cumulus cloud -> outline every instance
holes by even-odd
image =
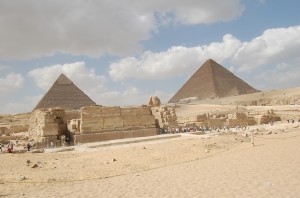
[[[129,55],[138,51],[140,48],[139,42],[150,38],[151,33],[158,30],[161,25],[177,23],[191,25],[191,24],[210,23],[221,21],[228,21],[240,16],[244,8],[239,0],[231,0],[223,1],[213,0],[209,1],[189,0],[184,1],[180,0],[165,1],[157,0],[150,1],[130,0],[124,0],[120,1],[114,0],[100,0],[102,1],[92,0],[87,1],[81,0],[67,0],[63,1],[57,0],[46,0],[42,1],[30,0],[16,1],[0,1],[0,59],[28,59],[48,55],[52,55],[57,52],[68,53],[75,55],[84,55],[96,57],[108,53],[118,55]]]
[[[10,93],[14,92],[22,87],[24,82],[24,79],[21,74],[20,74],[11,73],[6,76],[2,78],[0,76],[0,89],[1,95],[9,94]]]
[[[82,90],[93,99],[95,95],[104,91],[105,89],[105,84],[106,78],[101,75],[97,75],[94,69],[89,69],[85,64],[85,62],[77,62],[75,63],[54,65],[35,69],[29,72],[28,75],[33,78],[37,86],[44,90],[48,90],[61,73],[65,74],[69,78]]]
[[[130,78],[143,79],[162,79],[171,78],[194,71],[195,68],[199,67],[199,64],[210,58],[214,57],[214,60],[222,62],[224,60],[228,59],[234,55],[241,45],[240,41],[231,35],[225,35],[222,42],[214,42],[208,45],[198,46],[189,48],[181,46],[172,47],[166,51],[157,53],[148,51],[143,54],[138,58],[132,57],[124,58],[117,62],[111,64],[109,73],[112,79],[116,81]]]
[[[281,88],[292,86],[299,86],[299,71],[298,67],[300,63],[300,58],[298,53],[300,50],[300,26],[292,26],[294,27],[270,29],[266,30],[259,36],[249,41],[243,42],[231,35],[225,35],[222,42],[214,42],[207,45],[203,45],[189,48],[182,46],[171,47],[166,51],[156,53],[148,51],[138,57],[127,57],[111,64],[109,72],[111,78],[117,81],[123,81],[127,79],[146,79],[150,80],[172,78],[183,75],[189,75],[193,72],[206,60],[211,58],[222,64],[225,63],[229,70],[233,72],[246,73],[255,77],[260,83],[258,88],[270,88],[274,87]]]
[[[94,96],[97,104],[105,105],[110,106],[116,106],[114,105],[120,106],[118,105],[124,106],[128,106],[137,105],[148,104],[149,98],[152,96],[158,96],[162,102],[166,102],[172,97],[173,93],[172,94],[164,92],[159,90],[153,91],[149,91],[141,90],[136,87],[132,85],[129,85],[125,87],[123,91],[112,91],[108,90],[102,93],[100,93]]]
[[[17,102],[10,102],[10,101],[5,103],[0,110],[0,114],[15,114],[20,113],[31,112],[33,108],[38,102],[42,96],[35,96],[31,97],[27,96],[28,97],[21,98],[23,99]]]
[[[30,71],[28,75],[33,78],[37,86],[47,91],[62,72],[68,77],[81,89],[85,91],[88,95],[92,95],[94,93],[100,92],[104,90],[104,86],[106,79],[103,75],[97,75],[94,69],[89,69],[85,64],[85,62],[74,62],[76,63],[64,64],[60,64],[39,68]]]
[[[260,73],[257,78],[260,82],[264,82],[264,87],[275,89],[288,88],[300,86],[299,75],[300,77],[300,69],[298,65],[294,65],[290,63],[288,64],[284,62],[277,64],[274,68],[270,69],[267,69],[267,70]]]
[[[300,26],[293,26],[295,27],[283,28],[269,29],[264,31],[262,35],[255,38],[248,42],[244,42],[233,58],[234,63],[240,66],[239,71],[250,71],[262,66],[270,64],[275,64],[279,62],[286,61],[291,61],[294,59],[298,59],[298,53],[300,49]]]
[[[94,101],[98,104],[107,106],[122,105],[137,105],[146,104],[150,96],[154,94],[158,93],[162,96],[167,95],[162,92],[154,92],[141,90],[137,87],[127,83],[121,83],[122,90],[112,90],[106,87],[106,82],[110,79],[106,79],[104,76],[96,74],[94,69],[89,69],[84,62],[77,62],[75,63],[54,65],[40,68],[30,71],[28,75],[32,77],[37,86],[46,91],[47,91],[61,73],[63,73],[67,76]],[[20,103],[19,106],[23,106]],[[42,96],[37,97],[41,98]]]

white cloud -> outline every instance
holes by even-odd
[[[240,0],[232,0],[224,1],[212,0],[208,1],[190,0],[183,1],[181,0],[167,0],[163,1],[159,0],[154,0],[146,2],[144,1],[131,0],[132,5],[137,7],[137,8],[151,13],[155,12],[159,14],[159,19],[170,21],[177,23],[186,24],[206,24],[221,21],[229,21],[241,15],[245,7],[240,3]]]
[[[285,88],[298,87],[300,86],[300,82],[299,78],[300,74],[300,70],[299,66],[285,63],[284,62],[278,64],[273,68],[269,70],[263,71],[263,72],[259,74],[258,79],[260,82],[264,82],[264,86],[268,88],[277,89]]]
[[[88,69],[84,62],[74,62],[76,63],[64,64],[60,64],[39,68],[30,71],[28,75],[33,78],[37,86],[45,90],[49,89],[50,87],[58,77],[62,72],[68,77],[78,86],[82,89],[87,91],[89,93],[100,91],[104,89],[105,77],[100,75],[96,74],[94,69]]]
[[[22,113],[31,112],[33,108],[38,102],[42,96],[38,96],[28,97],[29,96],[22,98],[23,99],[18,101],[20,102],[9,102],[11,101],[6,102],[0,110],[0,114],[13,114]]]
[[[253,39],[249,42],[244,42],[242,46],[238,51],[233,58],[233,61],[235,64],[240,66],[239,71],[250,71],[262,66],[270,64],[275,64],[279,62],[286,61],[292,61],[295,59],[299,59],[300,43],[300,26],[295,26],[293,27],[285,28],[269,29],[265,31],[262,35],[257,37]]]
[[[0,71],[9,70],[11,68],[9,66],[0,64]]]
[[[191,24],[210,23],[221,21],[229,21],[239,16],[242,12],[244,8],[239,0],[231,0],[223,1],[213,0],[209,1],[189,0],[184,1],[180,0],[168,0],[164,1],[158,0],[149,1],[131,0],[125,0],[119,1],[115,0],[105,1],[91,0],[87,1],[81,0],[67,0],[63,1],[59,0],[46,0],[42,1],[30,0],[16,1],[0,1],[0,59],[29,59],[47,55],[51,55],[57,52],[69,53],[75,55],[84,55],[98,57],[103,54],[108,53],[119,55],[128,55],[138,51],[140,48],[139,42],[150,38],[151,33],[157,31],[160,26],[169,23]]]
[[[226,63],[224,66],[228,67],[231,72],[247,73],[254,79],[259,80],[253,86],[259,88],[284,88],[292,86],[300,86],[299,75],[299,69],[300,59],[299,55],[300,47],[300,26],[272,29],[265,30],[263,34],[249,41],[242,42],[231,35],[225,35],[222,42],[214,42],[207,45],[198,46],[189,48],[181,46],[172,47],[166,51],[157,53],[148,51],[143,54],[139,57],[131,57],[125,58],[111,64],[109,73],[112,79],[116,81],[123,81],[127,79],[134,79],[149,80],[173,78],[183,75],[189,75],[193,72],[207,59],[211,58],[221,64]]]
[[[92,100],[101,105],[107,106],[122,105],[120,106],[129,105],[137,105],[146,104],[148,100],[153,93],[139,90],[138,88],[132,85],[125,83],[120,85],[123,87],[122,91],[116,91],[108,89],[105,84],[108,79],[101,75],[97,75],[93,69],[88,69],[84,62],[77,62],[75,63],[66,64],[58,65],[54,65],[40,68],[30,71],[28,75],[33,78],[37,86],[47,91],[61,73],[63,73],[67,76],[81,89],[90,96]],[[155,92],[155,94],[158,93],[164,97],[163,92]],[[38,97],[41,98],[41,96]]]
[[[104,92],[94,96],[95,98],[96,103],[99,104],[106,106],[116,106],[114,105],[121,106],[133,106],[145,104],[146,106],[151,96],[158,96],[162,102],[167,102],[172,96],[172,94],[166,93],[158,90],[153,92],[149,92],[140,90],[136,87],[131,85],[129,85],[122,91],[110,91],[108,90]]]
[[[194,47],[190,48],[179,46],[172,47],[166,51],[157,53],[152,52],[148,51],[143,54],[138,58],[130,57],[122,59],[119,61],[111,64],[109,73],[112,79],[116,80],[123,80],[128,78],[143,79],[161,79],[172,78],[184,74],[189,73],[199,66],[199,64],[203,62],[207,59],[212,58],[217,61],[222,61],[228,59],[233,56],[236,51],[241,46],[241,42],[237,39],[230,35],[225,35],[223,38],[223,42],[215,42],[208,45]]]
[[[21,74],[9,73],[11,74],[9,74],[3,78],[0,78],[0,89],[1,95],[3,95],[11,93],[16,91],[22,87],[24,82],[24,79]]]

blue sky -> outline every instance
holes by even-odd
[[[156,94],[163,102],[167,102],[198,68],[209,58],[215,60],[254,87],[261,90],[283,89],[300,86],[300,11],[299,13],[300,1],[294,0],[228,0],[224,1],[214,0],[168,0],[164,1],[156,0],[147,1],[131,0],[118,1],[114,0],[22,0],[0,0],[0,114],[9,113],[13,114],[31,111],[61,73],[66,75],[98,104],[107,106],[116,105],[122,106],[147,104],[149,97]]]

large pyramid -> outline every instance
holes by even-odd
[[[61,74],[48,91],[39,102],[34,109],[34,110],[42,108],[58,107],[62,107],[66,110],[74,110],[79,109],[84,106],[87,106],[97,104],[93,101],[81,90],[68,78],[63,74]]]
[[[176,102],[182,99],[192,97],[196,97],[200,100],[203,99],[214,98],[218,98],[239,95],[252,93],[260,91],[255,89],[239,78],[222,66],[211,59],[208,59],[192,76],[180,89],[170,100],[169,102]]]

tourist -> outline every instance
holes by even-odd
[[[31,145],[28,141],[27,147],[27,151],[30,151]]]
[[[8,153],[12,153],[13,147],[11,142],[9,142],[7,146],[7,149]]]
[[[2,144],[0,142],[0,150],[2,153]]]
[[[54,148],[52,140],[50,143],[50,147],[53,149]]]

